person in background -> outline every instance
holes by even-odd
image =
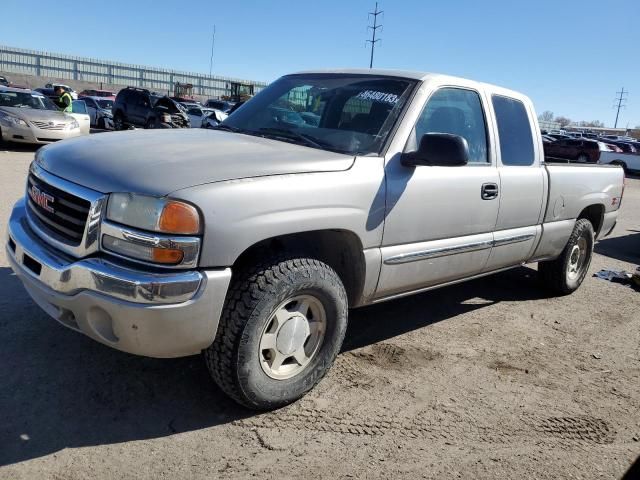
[[[73,100],[70,94],[64,90],[61,86],[55,86],[54,92],[58,97],[56,104],[63,112],[72,112],[72,104]]]

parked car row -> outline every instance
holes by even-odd
[[[542,135],[545,157],[552,161],[563,161],[585,163],[613,164],[622,166],[627,171],[640,171],[640,142],[634,138],[610,135],[598,136],[594,138],[583,136],[573,136],[555,131],[549,131]]]

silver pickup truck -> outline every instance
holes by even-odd
[[[613,230],[623,194],[623,169],[615,166],[544,165],[542,143],[532,102],[524,95],[495,86],[447,76],[401,71],[349,70],[305,72],[281,77],[212,130],[136,131],[99,134],[39,149],[30,168],[25,197],[16,204],[10,219],[7,252],[11,265],[36,303],[62,324],[116,349],[150,357],[179,357],[202,352],[213,379],[229,396],[249,408],[270,409],[290,403],[308,392],[328,371],[343,343],[349,309],[380,302],[482,276],[536,261],[543,285],[562,295],[577,290],[587,273],[595,241]]]

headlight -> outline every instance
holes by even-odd
[[[65,130],[71,130],[79,128],[79,123],[74,118],[72,122],[65,125]]]
[[[2,122],[6,124],[4,125],[13,126],[17,126],[28,127],[28,124],[23,120],[19,118],[9,114],[0,112],[0,121],[4,121]]]
[[[144,230],[166,233],[190,235],[200,233],[201,229],[200,216],[196,208],[189,204],[175,200],[128,193],[115,193],[110,195],[107,210],[107,218],[115,222]]]

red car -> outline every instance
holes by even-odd
[[[605,148],[604,144],[598,141],[581,138],[569,138],[567,139],[561,139],[548,143],[544,143],[545,158],[552,160],[575,161],[582,163],[597,163],[600,156],[601,150]]]
[[[80,92],[79,96],[83,96],[104,97],[110,97],[115,100],[115,93],[111,91],[105,90],[89,89],[87,89]]]

